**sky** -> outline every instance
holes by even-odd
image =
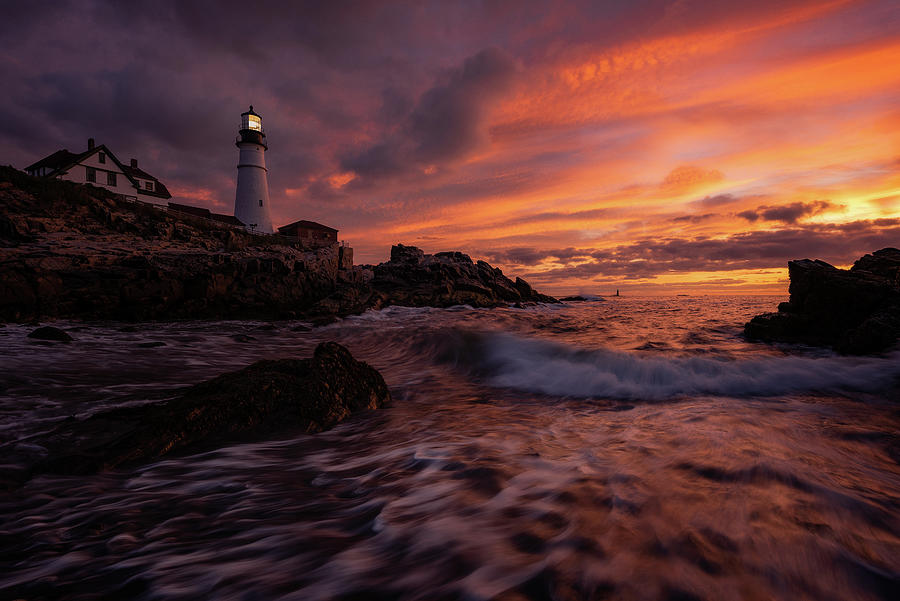
[[[620,1],[548,2],[517,0],[374,2],[115,2],[81,1],[9,4],[0,23],[0,112],[0,162],[22,168],[60,148],[81,152],[92,136],[124,161],[132,157],[169,187],[174,200],[232,214],[238,152],[234,144],[240,114],[252,103],[267,133],[271,211],[276,226],[305,218],[338,228],[354,250],[357,264],[386,261],[393,243],[415,244],[427,252],[459,250],[489,262],[551,294],[702,294],[787,293],[787,260],[810,257],[845,267],[867,252],[900,244],[900,4],[896,0]]]

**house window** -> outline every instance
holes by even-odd
[[[105,164],[106,162],[106,156],[104,152],[100,152],[98,155],[98,159],[101,164]]]
[[[117,180],[116,173],[112,172],[107,172],[107,184],[111,186],[116,186],[117,184]]]
[[[153,182],[148,181],[146,182],[145,183],[145,189],[149,191],[153,191],[154,187]]]
[[[263,201],[261,198],[259,201],[259,206],[262,207],[263,205]]]
[[[86,181],[89,182],[96,182],[96,171],[94,168],[88,167],[86,169]]]

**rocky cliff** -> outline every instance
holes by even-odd
[[[533,291],[522,279],[513,282],[483,262],[474,263],[462,253],[440,253],[429,257],[413,247],[396,246],[390,261],[371,268],[349,267],[337,247],[302,251],[279,237],[255,235],[223,224],[125,201],[97,188],[60,181],[32,178],[11,168],[0,168],[0,321],[21,321],[59,317],[95,319],[145,320],[191,318],[293,318],[326,319],[392,304],[445,306],[463,303],[486,307],[509,303],[556,300]]]
[[[751,339],[792,342],[834,347],[838,351],[851,354],[865,354],[883,351],[900,341],[900,249],[886,248],[860,258],[849,270],[838,269],[823,261],[806,259],[788,262],[790,300],[779,305],[778,312],[757,316],[745,325],[745,334]]]

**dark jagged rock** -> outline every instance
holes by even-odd
[[[392,248],[391,261],[372,267],[371,288],[380,295],[380,305],[426,306],[443,307],[466,304],[476,307],[490,307],[525,302],[540,302],[557,303],[557,299],[536,292],[525,280],[517,278],[515,282],[506,277],[499,268],[495,268],[483,261],[474,262],[469,256],[460,252],[443,252],[427,255],[415,247],[397,245]]]
[[[390,263],[401,264],[420,265],[424,260],[424,252],[416,247],[399,244],[392,247],[391,252]]]
[[[51,326],[45,326],[36,329],[27,335],[28,338],[53,341],[65,342],[67,343],[73,341],[73,339],[69,334],[62,330]]]
[[[745,334],[748,338],[767,341],[794,342],[833,347],[838,351],[850,354],[864,354],[884,351],[900,340],[900,249],[886,248],[860,258],[849,270],[842,270],[822,261],[807,259],[789,262],[790,300],[779,305],[777,313],[769,313],[757,316],[745,325]]]
[[[390,400],[389,391],[381,375],[369,365],[355,360],[346,348],[334,342],[319,344],[312,358],[259,361],[242,370],[225,374],[187,389],[180,398],[156,404],[106,411],[82,420],[71,418],[41,439],[28,441],[46,449],[46,455],[31,467],[31,473],[84,474],[129,463],[151,460],[173,451],[200,445],[206,447],[235,440],[267,438],[285,431],[317,432],[332,427],[355,412],[379,408]]]
[[[573,296],[568,296],[560,299],[561,301],[568,302],[585,302],[587,299],[584,297],[579,295],[575,295]]]

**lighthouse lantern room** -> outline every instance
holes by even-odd
[[[269,209],[269,199],[265,153],[268,147],[260,115],[254,111],[251,105],[248,111],[241,114],[241,125],[236,141],[239,152],[238,174],[234,214],[248,229],[259,232],[272,233],[273,229]]]

